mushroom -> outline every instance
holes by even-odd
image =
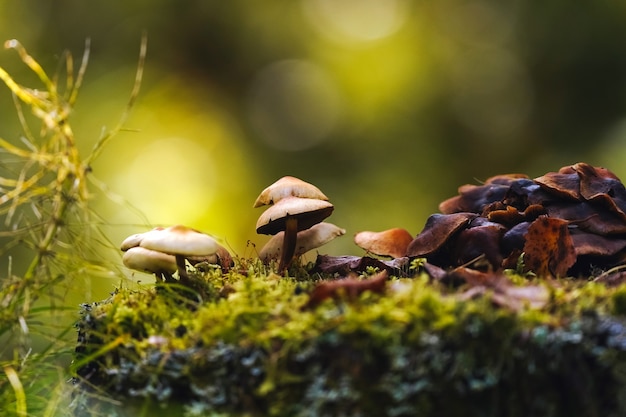
[[[300,256],[309,251],[320,247],[337,237],[345,234],[346,230],[339,227],[333,224],[325,222],[321,222],[308,229],[297,232],[296,245],[294,256]],[[281,253],[285,232],[281,231],[272,237],[263,247],[259,253],[259,258],[266,262],[273,259],[278,259]]]
[[[364,231],[357,233],[354,237],[355,244],[368,252],[381,256],[389,256],[393,258],[399,258],[405,256],[409,245],[414,238],[406,229],[400,228],[393,228],[380,232]]]
[[[144,234],[143,238],[140,240],[139,245],[144,248],[172,255],[174,255],[181,283],[188,283],[189,279],[186,271],[185,258],[189,256],[206,256],[214,254],[218,251],[219,247],[218,243],[211,237],[198,231],[182,225],[176,225],[158,230],[153,230]]]
[[[155,228],[147,232],[135,234],[128,236],[121,244],[120,249],[125,252],[131,248],[139,246],[141,242],[149,233],[153,233],[161,231],[165,228],[161,227],[155,227]]]
[[[135,246],[127,249],[124,254],[122,259],[124,265],[131,269],[154,274],[163,281],[169,281],[177,268],[175,257],[172,255],[148,249],[139,246]]]
[[[253,207],[256,208],[261,206],[274,204],[286,197],[290,196],[304,198],[310,198],[327,201],[328,199],[316,186],[291,176],[286,176],[281,178],[274,183],[263,190],[256,200]]]
[[[256,231],[260,234],[276,235],[280,232],[284,231],[282,252],[278,269],[281,272],[287,268],[292,261],[295,253],[297,241],[297,232],[311,228],[314,225],[320,223],[332,213],[334,206],[327,201],[315,198],[305,198],[290,196],[282,197],[263,213],[259,218],[256,225]]]

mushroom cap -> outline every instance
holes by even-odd
[[[405,229],[401,228],[394,228],[379,232],[366,231],[358,232],[354,237],[354,242],[363,249],[376,255],[383,256],[390,256],[394,258],[404,257],[406,254],[407,249],[414,237]]]
[[[461,212],[462,213],[444,214],[433,214],[428,218],[423,230],[417,235],[409,245],[407,249],[407,256],[412,257],[421,257],[431,255],[444,246],[444,244],[461,230],[467,228],[470,222],[479,215],[473,213]]]
[[[291,197],[310,198],[320,200],[328,201],[328,197],[321,192],[317,187],[311,184],[292,176],[286,176],[281,178],[263,190],[254,203],[254,208],[266,205],[274,204],[286,197]]]
[[[157,227],[147,232],[135,234],[128,236],[121,244],[120,248],[122,251],[126,251],[131,248],[139,246],[141,242],[147,234],[160,231],[164,229],[163,227]]]
[[[339,227],[333,224],[325,222],[321,222],[308,229],[300,231],[297,235],[295,255],[299,256],[309,251],[320,247],[337,237],[345,234],[346,230]],[[272,259],[278,259],[282,248],[284,232],[279,232],[270,239],[263,247],[259,253],[259,258],[265,261]]]
[[[194,256],[214,254],[219,248],[219,244],[211,237],[191,228],[181,225],[175,225],[156,231],[147,232],[140,243],[141,247],[173,255]]]
[[[177,268],[175,258],[175,256],[138,246],[127,249],[122,257],[123,263],[128,268],[144,272],[157,273],[167,272],[171,274],[175,272]]]
[[[298,231],[308,229],[321,222],[330,215],[334,209],[333,205],[327,201],[309,198],[303,198],[290,196],[282,198],[262,213],[257,222],[256,227],[257,234],[263,234],[274,235],[286,229],[286,218],[295,217],[298,221]]]

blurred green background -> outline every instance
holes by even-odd
[[[0,39],[17,38],[47,70],[54,71],[65,48],[80,58],[86,38],[91,38],[91,57],[85,81],[71,121],[85,156],[105,128],[112,128],[120,118],[132,87],[142,31],[148,34],[148,53],[141,93],[123,132],[116,136],[93,166],[93,174],[144,214],[151,224],[184,224],[215,235],[237,255],[249,256],[268,239],[255,233],[255,223],[262,210],[251,207],[259,191],[283,175],[295,175],[320,187],[337,207],[329,220],[346,229],[348,234],[325,249],[334,255],[363,253],[351,241],[357,231],[403,227],[416,235],[440,201],[455,194],[459,185],[483,180],[497,173],[522,172],[533,177],[579,161],[605,166],[626,179],[626,2],[608,1],[472,1],[346,0],[184,1],[162,0],[115,2],[67,0],[0,2]],[[93,206],[111,225],[105,231],[115,245],[129,234],[144,231],[143,220],[129,208],[97,197]],[[0,137],[17,142],[21,131],[8,89],[0,92]],[[24,85],[34,86],[37,82],[12,51],[1,51],[0,65]],[[103,298],[118,280],[110,280],[93,299]]]

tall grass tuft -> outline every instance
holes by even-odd
[[[112,268],[98,256],[94,242],[107,242],[99,226],[105,222],[89,207],[93,195],[90,188],[100,184],[91,180],[91,165],[111,138],[122,128],[139,92],[147,44],[145,35],[141,43],[139,63],[134,86],[127,106],[117,126],[101,135],[88,155],[80,155],[70,119],[86,71],[90,48],[88,41],[77,69],[71,53],[64,53],[62,70],[51,77],[17,40],[8,40],[3,46],[16,52],[21,60],[38,78],[40,85],[31,88],[21,85],[0,66],[0,78],[12,93],[23,136],[13,142],[3,138],[0,126],[0,415],[5,416],[54,416],[67,414],[68,374],[63,364],[72,348],[68,336],[73,331],[71,323],[58,324],[51,316],[76,307],[64,305],[64,297],[68,289],[95,274],[110,272]]]

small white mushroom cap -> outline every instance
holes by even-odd
[[[151,231],[146,233],[140,243],[141,247],[173,255],[194,256],[210,255],[216,253],[221,246],[211,237],[198,231],[182,225],[174,225],[155,232]]]
[[[275,204],[282,199],[289,196],[304,198],[310,198],[320,200],[328,201],[328,197],[321,192],[317,187],[311,184],[292,176],[286,176],[281,178],[263,190],[256,200],[253,207],[259,207],[265,205]]]
[[[320,247],[334,239],[345,234],[346,230],[339,227],[333,224],[325,222],[321,222],[308,229],[298,232],[296,242],[295,256],[300,256],[309,251]],[[283,242],[284,232],[279,232],[268,241],[259,252],[259,258],[265,262],[274,259],[278,259],[280,256]]]
[[[158,274],[159,273],[164,273],[173,274],[177,269],[175,257],[171,255],[137,246],[128,249],[125,252],[122,259],[124,265],[131,269],[146,272]]]
[[[163,227],[157,227],[147,232],[135,234],[128,236],[121,244],[120,250],[125,251],[133,247],[139,246],[141,242],[144,238],[146,236],[150,233],[158,232],[164,229]]]

